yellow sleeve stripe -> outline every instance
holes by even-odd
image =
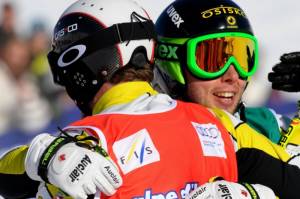
[[[230,118],[223,110],[215,108],[211,108],[213,109],[210,109],[221,122],[229,132],[234,132],[235,130],[235,126]]]
[[[290,159],[290,155],[280,146],[272,142],[263,135],[259,133],[253,129],[247,124],[243,123],[239,125],[236,128],[235,132],[233,133],[233,137],[237,140],[238,146],[239,149],[244,148],[255,148],[261,150],[275,158],[279,159],[285,162],[286,162]]]
[[[28,148],[28,146],[24,146],[26,145],[22,146],[21,146],[14,149],[5,154],[0,160],[0,173],[7,174],[24,174],[25,172],[25,159]]]
[[[229,116],[229,113],[219,109],[212,109],[213,112],[229,132],[234,139],[236,140],[238,148],[238,150],[244,148],[254,148],[263,151],[269,155],[273,157],[281,160],[285,162],[289,160],[290,159],[290,155],[280,146],[272,142],[267,138],[263,135],[259,133],[248,125],[249,124],[244,123],[240,123],[237,125],[238,122],[242,122],[237,119]]]

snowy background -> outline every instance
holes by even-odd
[[[286,0],[282,1],[276,0],[235,0],[246,13],[251,23],[260,45],[260,63],[258,71],[252,80],[244,96],[249,105],[268,106],[283,114],[294,115],[296,108],[295,103],[300,97],[299,93],[295,94],[280,92],[275,92],[271,90],[270,85],[267,80],[267,75],[271,68],[278,60],[282,53],[300,50],[300,14],[299,10],[300,6],[300,1],[292,0]],[[0,0],[0,6],[5,2],[13,3],[16,9],[17,19],[17,31],[23,34],[30,34],[33,24],[39,23],[43,23],[50,33],[51,32],[58,18],[67,6],[68,6],[76,0]],[[155,22],[159,14],[172,0],[135,0],[146,9]],[[7,140],[20,139],[20,137],[16,137],[6,138],[0,145],[0,155],[3,150],[2,144]]]

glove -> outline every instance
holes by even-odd
[[[286,91],[291,92],[296,92],[300,91],[300,52],[294,52],[290,53],[284,54],[280,57],[281,62],[275,65],[272,69],[273,71],[269,73],[268,78],[269,80],[272,84],[272,88],[278,90]]]
[[[109,157],[105,154],[94,151],[80,146],[74,142],[67,139],[67,137],[54,137],[48,134],[41,134],[34,138],[29,147],[25,160],[25,168],[26,172],[31,179],[39,181],[43,181],[55,185],[68,194],[73,198],[84,199],[91,195],[96,193],[97,189],[109,196],[115,193],[117,188],[121,186],[122,180],[117,167]]]
[[[190,193],[185,199],[223,199],[227,198],[234,199],[250,199],[254,198],[267,199],[275,199],[276,197],[273,191],[269,188],[265,186],[258,184],[248,184],[246,183],[242,184],[230,182],[222,180],[220,181],[219,181],[207,183],[199,187]]]

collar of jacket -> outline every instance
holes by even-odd
[[[151,86],[148,82],[142,81],[135,81],[131,82],[119,83],[111,88],[106,92],[103,95],[98,101],[93,108],[93,115],[97,114],[110,107],[115,105],[124,104],[128,103],[142,95],[146,93],[150,93],[151,95],[155,95],[158,93]]]

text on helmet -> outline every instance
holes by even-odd
[[[201,13],[202,18],[207,19],[205,18],[209,18],[215,15],[228,14],[239,15],[245,17],[246,17],[245,13],[240,9],[235,7],[225,6],[221,5],[220,7],[212,8],[202,12]]]
[[[69,25],[63,28],[57,32],[55,33],[54,38],[56,40],[60,37],[64,36],[66,33],[69,33],[77,30],[78,29],[78,25],[76,22],[75,24]]]
[[[157,53],[158,57],[168,59],[178,59],[177,52],[178,46],[174,46],[162,44],[158,44],[156,50],[156,55]]]
[[[171,20],[177,28],[180,28],[180,24],[184,22],[184,21],[178,13],[173,6],[171,6],[167,9],[167,13],[171,19]]]

